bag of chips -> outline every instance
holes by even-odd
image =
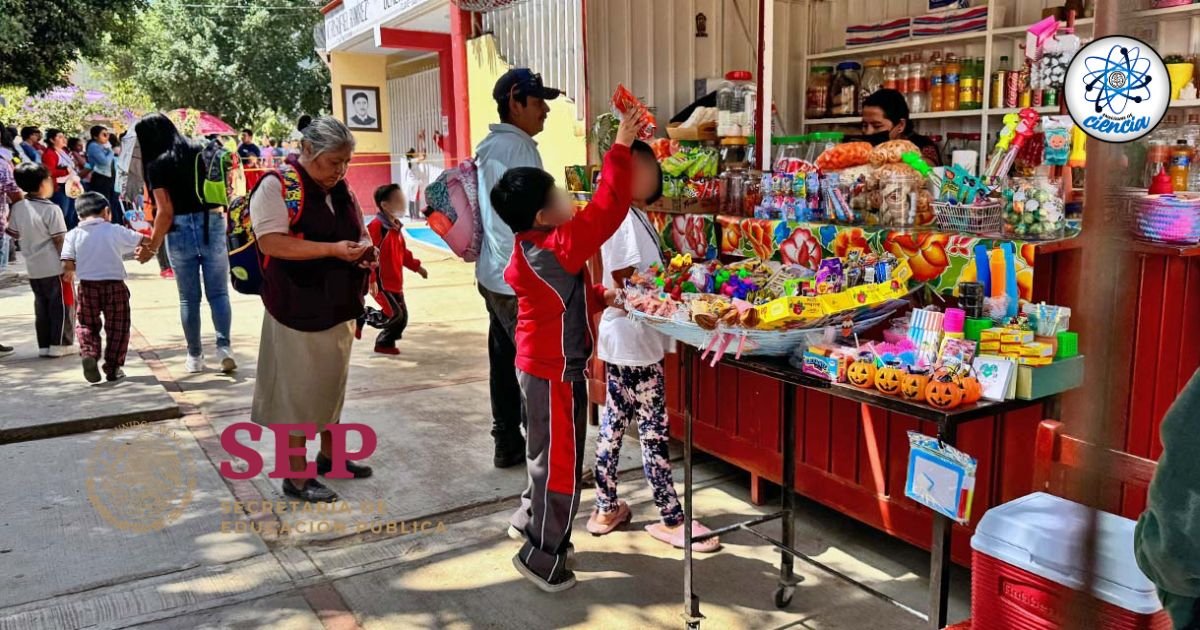
[[[656,121],[654,117],[640,100],[622,84],[618,85],[612,97],[613,110],[623,121],[626,116],[640,114],[646,116],[648,124],[643,129],[639,135],[639,139],[647,140],[653,137],[656,131]]]

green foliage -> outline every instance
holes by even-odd
[[[0,85],[20,86],[35,94],[57,86],[67,85],[71,63],[82,57],[94,57],[104,51],[104,44],[109,38],[120,39],[127,37],[134,25],[137,10],[147,6],[149,0],[0,0]]]
[[[244,8],[230,8],[227,0],[156,0],[140,15],[138,32],[128,41],[114,41],[107,56],[107,69],[113,76],[131,81],[163,109],[189,107],[208,111],[237,127],[250,126],[263,117],[263,111],[292,121],[302,113],[316,113],[330,109],[328,70],[314,53],[313,28],[323,19],[314,0],[272,0],[268,9],[247,1]],[[278,9],[287,6],[296,10]]]
[[[106,97],[93,101],[87,100],[85,89],[66,90],[52,98],[42,95],[32,98],[24,87],[0,87],[0,94],[6,102],[0,106],[0,120],[6,125],[20,127],[28,125],[45,128],[52,127],[62,129],[69,135],[82,136],[92,124],[109,124],[126,125],[136,115],[150,109],[142,96],[124,93],[109,93]]]

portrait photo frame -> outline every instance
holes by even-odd
[[[379,100],[380,90],[375,86],[341,85],[341,92],[343,111],[343,121],[352,131],[377,132],[382,131],[381,112],[381,105]]]

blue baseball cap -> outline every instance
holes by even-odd
[[[506,101],[511,96],[525,97],[532,96],[538,97],[544,100],[553,100],[564,94],[561,90],[544,86],[541,75],[533,72],[528,68],[515,68],[509,70],[497,80],[493,90],[493,97],[498,103]]]

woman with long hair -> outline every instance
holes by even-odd
[[[301,121],[302,151],[276,170],[267,172],[250,196],[250,211],[263,269],[262,299],[265,307],[260,344],[251,420],[262,425],[311,423],[315,432],[294,431],[289,434],[289,446],[302,454],[307,441],[320,435],[320,448],[316,460],[316,473],[323,476],[332,470],[332,438],[328,426],[339,422],[344,401],[356,321],[363,313],[368,277],[379,256],[364,229],[361,210],[344,180],[356,145],[351,131],[335,118],[325,116]],[[281,484],[285,494],[308,502],[335,502],[338,493],[314,479],[285,479]],[[373,472],[368,466],[348,461],[345,469],[355,478],[369,477]],[[307,469],[306,455],[300,454],[288,457],[289,469],[295,474]]]
[[[135,126],[145,178],[154,200],[156,211],[150,244],[140,252],[139,261],[144,263],[154,257],[165,240],[179,293],[181,319],[187,344],[186,370],[190,373],[201,373],[205,367],[201,333],[200,309],[202,288],[209,305],[216,334],[216,355],[222,372],[229,373],[238,368],[231,351],[230,330],[232,317],[229,296],[229,268],[223,208],[202,202],[196,188],[196,163],[203,147],[183,137],[169,118],[160,113],[151,113],[142,118]]]
[[[73,228],[79,223],[74,208],[74,198],[68,195],[67,186],[72,178],[78,177],[74,161],[67,149],[68,139],[65,133],[58,129],[51,128],[46,131],[46,148],[42,154],[42,162],[54,180],[56,185],[51,201],[62,208],[68,230]]]

